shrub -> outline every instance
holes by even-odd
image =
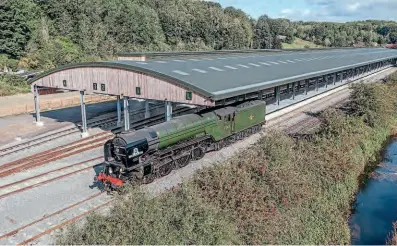
[[[5,96],[22,93],[26,93],[30,91],[30,87],[27,83],[26,80],[18,76],[14,75],[10,75],[6,74],[8,75],[0,75],[0,96]]]
[[[87,221],[83,227],[75,225],[68,228],[66,233],[58,237],[57,244],[110,244],[114,245],[127,244],[139,245],[170,244],[239,244],[239,239],[235,232],[235,225],[229,221],[217,211],[204,203],[194,195],[189,187],[183,185],[175,192],[169,192],[155,199],[151,199],[142,192],[136,189],[131,191],[127,197],[118,197],[116,204],[111,210],[108,215],[101,215],[97,213],[88,216]]]
[[[396,92],[397,92],[395,86],[389,86],[382,84],[356,84],[352,86],[351,101],[350,106],[352,111],[352,115],[355,116],[362,117],[365,123],[372,127],[379,124],[383,125],[387,124],[386,120],[394,117],[391,116],[395,116]]]

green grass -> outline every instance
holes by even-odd
[[[27,93],[31,91],[31,87],[27,84],[26,80],[23,79],[17,76],[11,75],[0,75],[0,96],[7,96],[24,93]]]
[[[318,45],[317,45],[309,41],[306,41],[299,38],[295,38],[294,42],[292,44],[286,43],[282,43],[282,48],[285,49],[295,49],[312,48],[321,48],[324,46]]]
[[[348,220],[352,202],[359,185],[359,177],[364,171],[368,163],[372,163],[379,158],[379,152],[395,126],[396,112],[397,76],[393,75],[388,84],[362,84],[353,86],[352,103],[348,105],[348,112],[330,108],[320,114],[322,125],[319,131],[309,137],[301,138],[293,138],[283,133],[270,131],[253,146],[221,164],[201,170],[190,180],[156,198],[150,198],[134,189],[124,198],[120,197],[108,215],[91,215],[83,226],[74,225],[58,237],[57,244],[303,244],[350,244]]]

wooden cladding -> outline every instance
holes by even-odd
[[[186,88],[184,88],[171,82],[165,81],[155,77],[141,73],[132,71],[114,68],[98,67],[82,67],[63,70],[46,76],[36,81],[34,84],[40,86],[51,88],[60,88],[79,91],[84,90],[88,93],[97,93],[102,94],[127,96],[137,98],[176,102],[200,105],[212,106],[216,103]],[[68,84],[64,87],[64,81]]]

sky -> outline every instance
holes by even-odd
[[[212,0],[210,1],[218,2],[224,7],[229,6],[233,6],[242,10],[251,16],[256,18],[263,14],[267,14],[270,18],[287,18],[296,21],[296,20],[311,21],[330,21],[341,22],[370,19],[381,20],[393,20],[397,21],[397,0]]]

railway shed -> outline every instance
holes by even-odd
[[[170,120],[172,113],[172,103],[185,104],[208,107],[233,103],[241,100],[254,99],[267,100],[271,111],[287,106],[280,101],[289,101],[289,105],[349,81],[354,80],[389,66],[395,65],[397,60],[397,50],[376,48],[338,49],[313,51],[281,52],[274,53],[254,52],[239,53],[233,52],[219,54],[215,52],[212,56],[191,56],[187,55],[175,58],[152,60],[143,59],[141,55],[137,56],[124,54],[118,60],[101,62],[73,64],[57,68],[43,73],[30,80],[35,95],[36,109],[36,123],[40,124],[40,115],[38,89],[43,88],[56,88],[81,92],[81,107],[83,126],[83,135],[88,135],[85,116],[84,95],[93,93],[117,96],[118,100],[118,121],[121,122],[121,98],[124,102],[124,120],[125,130],[129,129],[128,99],[164,101],[166,106],[166,119]],[[149,106],[146,102],[147,115]]]

